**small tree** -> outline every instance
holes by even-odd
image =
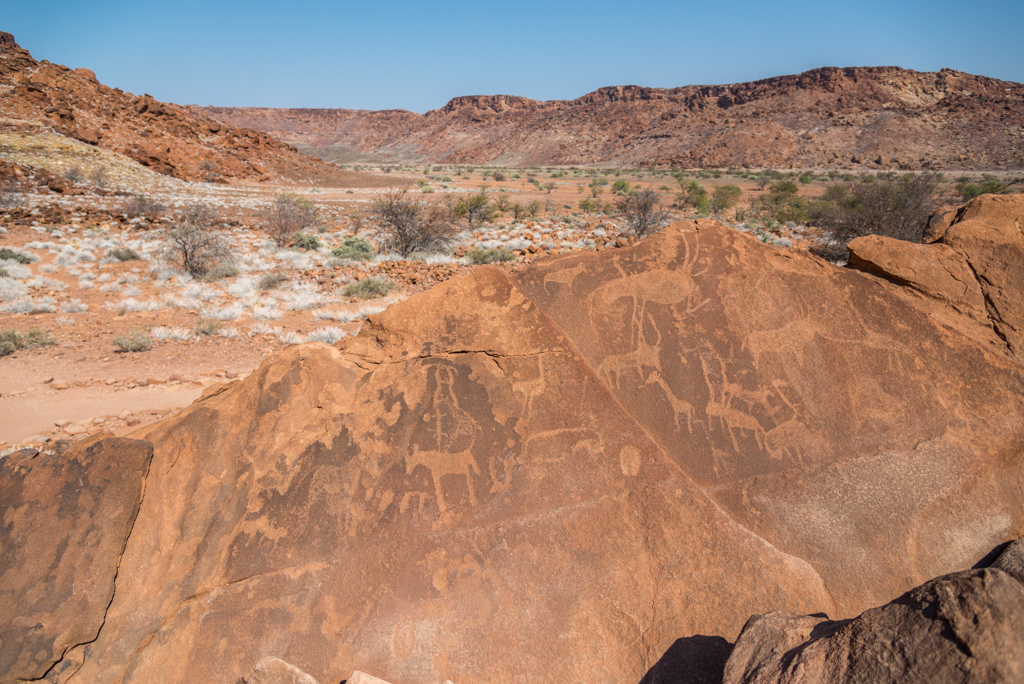
[[[230,256],[230,251],[227,244],[221,237],[210,232],[204,226],[184,220],[172,226],[167,233],[169,241],[164,250],[164,258],[174,263],[193,276],[203,276],[213,267]]]
[[[810,207],[810,214],[819,227],[830,232],[844,245],[856,237],[872,234],[882,235],[913,242],[921,242],[927,220],[937,205],[942,175],[937,173],[882,176],[871,183],[853,183],[829,186],[823,196]]]
[[[640,190],[621,198],[616,204],[617,209],[623,214],[627,226],[635,232],[638,237],[642,237],[661,228],[668,219],[668,213],[660,209],[661,198],[654,190]]]
[[[715,187],[712,191],[710,203],[710,208],[713,213],[718,214],[725,210],[735,206],[742,194],[742,190],[737,186],[728,184]]]
[[[296,233],[305,231],[316,224],[317,218],[316,208],[311,201],[293,194],[287,193],[277,196],[272,206],[264,216],[266,220],[264,228],[273,241],[280,247],[286,246]]]
[[[491,220],[495,214],[495,208],[489,202],[487,195],[483,192],[479,192],[458,199],[451,208],[451,215],[456,218],[466,218],[471,230],[477,225]]]
[[[454,237],[456,230],[449,220],[449,210],[442,205],[431,202],[417,202],[408,195],[408,190],[404,190],[387,193],[373,203],[371,212],[381,224],[384,231],[387,246],[405,257],[415,252],[440,248]]]

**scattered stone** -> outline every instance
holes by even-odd
[[[68,425],[63,427],[64,432],[72,436],[76,435],[83,434],[87,431],[86,427],[80,425],[74,424],[76,425]]]
[[[71,386],[68,382],[64,381],[54,381],[50,383],[50,387],[57,390],[62,390],[67,389]]]

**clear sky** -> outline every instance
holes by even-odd
[[[572,99],[603,86],[632,84],[657,87],[742,82],[826,66],[894,65],[924,71],[948,68],[1024,83],[1024,0],[990,0],[986,3],[912,0],[676,2],[665,0],[578,0],[330,2],[326,0],[265,1],[127,0],[0,0],[0,30],[10,32],[37,59],[91,69],[107,85],[181,104],[374,109],[399,108],[420,112],[441,107],[454,96],[503,93],[539,99]]]

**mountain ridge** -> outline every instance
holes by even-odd
[[[572,100],[542,101],[508,94],[459,96],[423,114],[400,110],[301,109],[194,107],[219,121],[260,130],[329,161],[423,162],[459,164],[673,166],[700,167],[857,167],[907,169],[1024,169],[1022,141],[1024,85],[952,70],[920,72],[894,67],[823,67],[805,72],[744,83],[657,88],[629,85],[603,87]]]

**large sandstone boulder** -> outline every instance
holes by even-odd
[[[511,274],[488,266],[389,308],[340,349],[310,344],[284,351],[247,378],[134,435],[154,446],[144,499],[121,559],[114,594],[99,634],[76,663],[76,680],[92,682],[237,682],[240,678],[306,676],[320,682],[339,681],[358,669],[400,684],[526,680],[637,682],[674,647],[723,649],[752,615],[776,610],[850,618],[933,577],[973,566],[989,549],[1024,533],[1021,466],[1024,405],[1022,366],[995,334],[955,308],[908,294],[901,284],[760,243],[710,220],[672,226],[632,248],[560,258]]]

